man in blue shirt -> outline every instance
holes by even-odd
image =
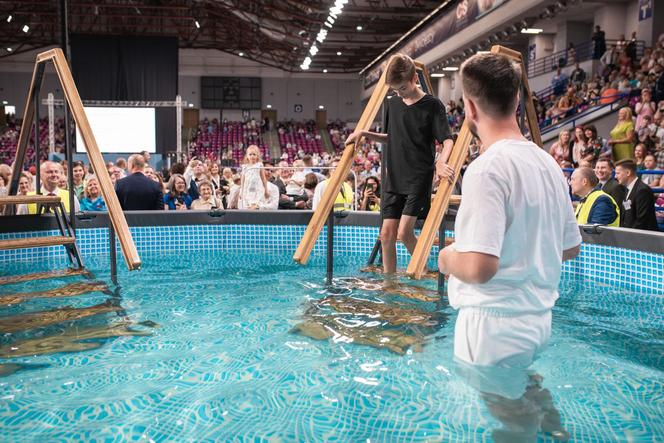
[[[612,197],[598,188],[599,181],[593,170],[587,167],[580,167],[574,171],[571,177],[570,182],[571,189],[573,194],[581,198],[580,202],[576,209],[576,216],[578,224],[599,224],[619,227],[619,207]]]

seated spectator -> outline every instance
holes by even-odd
[[[562,94],[568,82],[568,78],[566,74],[562,72],[561,68],[558,67],[555,74],[551,80],[551,84],[553,88],[553,93],[557,96]]]
[[[626,198],[622,203],[621,210],[624,214],[622,218],[620,226],[628,228],[657,231],[659,230],[657,223],[655,211],[655,200],[653,192],[650,188],[640,180],[636,174],[636,165],[634,161],[630,159],[625,159],[616,163],[616,180],[628,189]]]
[[[600,189],[610,195],[619,206],[620,206],[625,199],[626,193],[627,192],[626,188],[622,185],[613,177],[614,171],[614,166],[612,162],[609,158],[600,158],[595,165],[594,171],[599,181],[598,186]]]
[[[586,77],[586,72],[581,68],[579,63],[577,62],[575,66],[575,68],[572,72],[570,78],[571,82],[575,84],[577,88],[581,88],[581,85],[585,83]]]
[[[652,95],[650,89],[643,89],[641,93],[641,98],[639,102],[635,106],[635,113],[636,117],[635,130],[639,131],[638,130],[645,126],[644,122],[644,118],[647,116],[652,117],[655,113],[657,109],[656,105],[654,101],[652,101]]]
[[[123,210],[161,210],[163,207],[163,194],[159,184],[149,178],[143,173],[145,168],[145,160],[141,154],[134,154],[129,157],[128,165],[131,175],[117,181],[115,188],[118,199]]]
[[[589,156],[587,140],[583,129],[581,126],[577,126],[574,130],[574,136],[572,150],[572,155],[573,163],[578,165],[578,164],[581,159],[585,159]],[[591,148],[590,152],[591,156],[588,160],[591,161],[593,157],[593,152]]]
[[[85,185],[84,193],[80,201],[80,206],[82,211],[106,211],[107,209],[106,205],[101,195],[101,190],[97,178],[92,176],[86,180]]]
[[[295,160],[293,163],[293,168],[294,172],[290,178],[286,180],[286,191],[287,195],[292,196],[301,196],[305,193],[304,189],[304,185],[306,174],[304,170],[304,162],[301,160]]]
[[[348,181],[345,180],[334,202],[333,207],[333,211],[352,210],[353,208],[354,194],[353,190]],[[315,210],[320,202],[330,179],[326,179],[318,184],[315,189],[312,205],[312,209]],[[329,172],[331,173],[335,170],[339,163],[339,160],[334,160],[331,165],[334,168]]]
[[[267,199],[263,198],[259,203],[256,209],[263,210],[277,210],[279,203],[279,190],[277,186],[270,182],[267,182],[267,186],[269,195]]]
[[[645,163],[644,165],[646,154],[647,156],[647,151],[642,143],[638,143],[634,149],[634,153],[633,157],[637,168],[637,170],[641,170],[645,169]]]
[[[187,188],[186,181],[181,174],[172,174],[168,184],[169,191],[164,197],[164,209],[169,210],[186,210],[190,208],[193,201],[190,195],[186,192]]]
[[[597,134],[597,130],[595,126],[591,124],[584,126],[584,133],[586,137],[588,147],[593,149],[593,155],[594,159],[603,158],[611,158],[611,151],[605,140]]]
[[[218,209],[222,208],[221,203],[214,194],[212,184],[208,181],[202,181],[198,183],[198,188],[200,195],[200,197],[191,203],[191,210],[209,210]]]
[[[380,212],[380,183],[378,177],[372,176],[366,179],[363,186],[359,208],[362,211]]]
[[[656,188],[664,185],[661,180],[662,175],[654,174],[642,174],[641,180],[646,184],[652,188]],[[656,164],[656,160],[654,154],[646,154],[644,161],[644,170],[655,170],[657,165]]]
[[[569,130],[561,130],[558,135],[558,139],[551,147],[549,152],[553,156],[557,163],[562,164],[563,161],[568,161],[571,163],[572,159],[571,146],[571,138]]]
[[[580,167],[573,172],[570,180],[570,184],[572,193],[581,199],[576,208],[575,214],[577,219],[578,224],[599,224],[617,227],[620,223],[620,211],[617,204],[610,195],[596,188],[599,182],[593,170],[587,167]]]

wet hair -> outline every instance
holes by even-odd
[[[522,75],[520,67],[514,62],[505,56],[490,53],[488,54],[477,54],[465,61],[461,67],[461,73],[463,92],[473,100],[483,112],[494,118],[504,118],[514,115],[516,110]]]

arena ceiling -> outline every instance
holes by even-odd
[[[316,44],[318,51],[312,58],[309,72],[358,72],[411,28],[444,2],[427,0],[347,0],[331,27],[324,24],[336,2],[344,0],[67,0],[69,33],[101,35],[177,36],[181,48],[217,49],[288,71],[300,72],[302,62],[310,53],[311,44]],[[0,0],[0,41],[4,47],[0,48],[0,58],[60,43],[60,0]],[[323,43],[315,42],[321,27],[329,31]]]

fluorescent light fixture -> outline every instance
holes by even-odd
[[[543,32],[543,29],[535,28],[523,28],[525,29],[521,29],[521,33],[526,34],[539,34]]]
[[[12,21],[13,17],[14,16],[10,15],[7,17],[7,21],[8,23]]]
[[[326,22],[323,24],[329,28],[332,28],[332,24],[328,23],[330,22]]]
[[[312,55],[310,56],[315,56],[317,54],[318,50],[317,46],[316,45],[312,45],[310,48],[309,53]]]
[[[356,28],[357,31],[362,31],[363,29],[364,28],[360,25],[359,24]]]
[[[3,105],[7,105],[8,103],[8,101],[4,100],[3,99],[3,103],[2,101]]]
[[[445,74],[443,73],[434,73],[429,76],[433,78],[438,78],[445,77]]]
[[[327,69],[323,69],[323,73],[327,73],[329,71]]]
[[[341,56],[342,54],[341,50],[340,52],[339,50],[336,54],[337,56]]]
[[[272,107],[272,105],[271,104],[267,104],[266,107],[267,109],[271,109]]]
[[[325,108],[324,107],[323,105],[319,105],[318,108],[319,109],[321,110]]]
[[[245,56],[244,55],[244,52],[240,52],[237,54],[241,57]]]
[[[194,104],[193,103],[189,103],[188,106],[189,108],[193,108],[194,106]]]
[[[195,20],[194,22],[197,29],[200,29],[201,27],[200,22],[199,24],[198,20]]]
[[[30,28],[28,25],[24,25],[22,29],[22,30],[24,33],[28,33]]]
[[[459,67],[449,66],[443,68],[443,71],[458,71],[459,69]]]
[[[11,52],[14,50],[10,47],[8,47],[6,48],[7,52]]]
[[[329,16],[328,16],[326,20],[328,22],[331,24],[334,24],[335,20],[333,17]]]

